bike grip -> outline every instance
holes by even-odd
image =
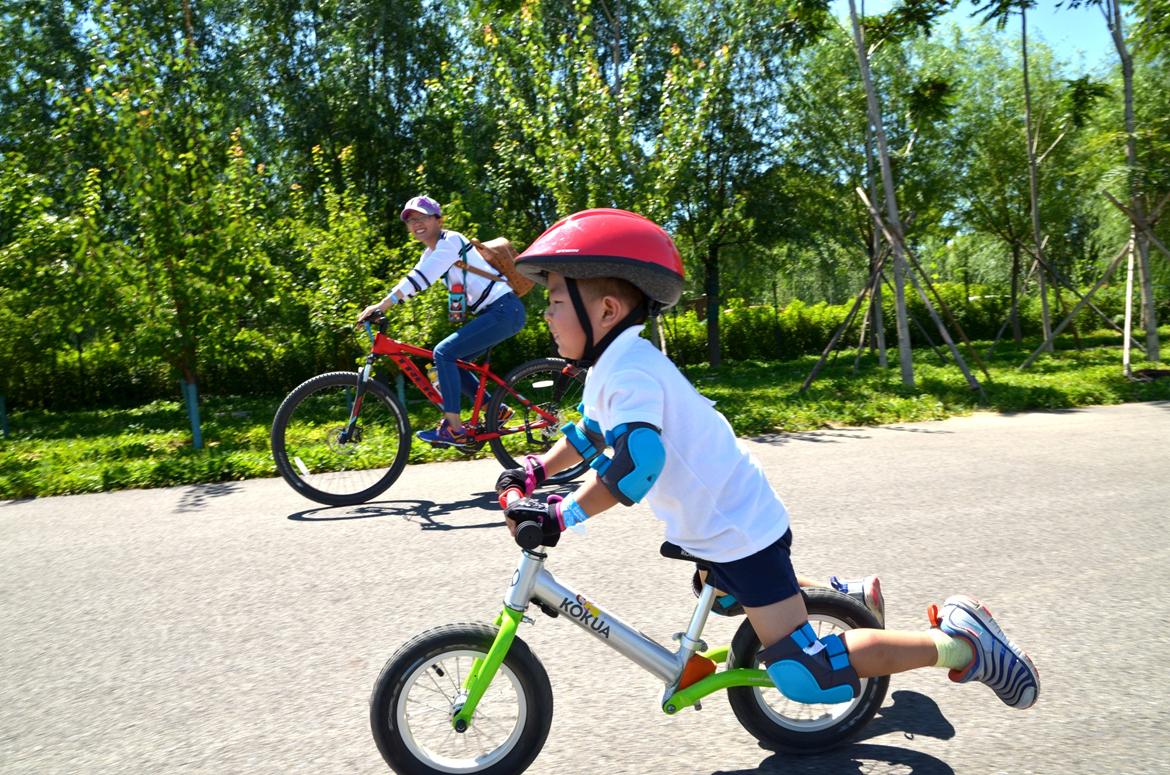
[[[501,508],[506,509],[514,502],[524,497],[524,493],[518,488],[512,487],[503,491],[499,496],[498,501]]]
[[[515,542],[522,548],[530,550],[534,549],[541,545],[543,538],[543,530],[540,524],[532,521],[527,521],[517,526],[515,534]]]

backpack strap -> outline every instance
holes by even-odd
[[[463,270],[465,279],[468,272],[469,272],[494,282],[504,281],[506,279],[501,275],[484,270],[469,264],[465,259],[468,253],[472,250],[473,246],[472,242],[464,242],[458,253],[458,258],[453,265]]]
[[[452,266],[462,269],[465,293],[467,288],[466,279],[468,272],[472,273],[491,281],[480,296],[474,303],[470,303],[467,308],[469,312],[475,313],[484,300],[489,297],[496,282],[506,281],[504,277],[478,268],[469,264],[465,259],[466,255],[473,249],[473,244],[465,241],[459,252],[459,257]]]
[[[453,264],[453,266],[462,270],[462,284],[466,293],[466,279],[469,269],[474,273],[479,273],[476,268],[468,265],[464,258],[473,246],[469,243],[464,242],[461,247],[458,253],[458,258]]]
[[[490,280],[498,282],[505,279],[501,276],[475,267],[461,260],[457,260],[453,265],[468,272]]]

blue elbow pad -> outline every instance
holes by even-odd
[[[614,452],[612,459],[606,458],[604,463],[595,467],[602,482],[621,503],[628,506],[641,500],[655,483],[665,465],[665,448],[658,428],[647,423],[638,422],[620,425],[605,436],[611,440]]]

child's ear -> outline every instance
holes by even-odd
[[[605,324],[615,325],[624,317],[623,306],[620,300],[614,296],[607,295],[602,298],[603,309],[602,320]]]

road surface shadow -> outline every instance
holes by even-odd
[[[954,775],[954,770],[944,762],[925,753],[886,745],[858,744],[822,754],[802,756],[797,755],[777,754],[766,759],[755,769],[717,770],[711,775],[758,775],[766,773],[785,773],[789,775],[867,775],[876,771],[905,773],[905,775]]]
[[[882,762],[881,770],[911,773],[915,775],[953,775],[953,769],[941,760],[924,753],[888,745],[855,742],[838,749],[815,755],[774,754],[763,761],[755,769],[719,770],[712,775],[750,775],[762,773],[788,773],[795,775],[870,773],[875,771],[874,762]],[[892,693],[893,704],[882,709],[861,732],[858,741],[893,733],[901,733],[908,741],[923,736],[944,740],[952,738],[956,732],[931,698],[920,693],[902,690]]]
[[[378,518],[397,518],[418,523],[421,529],[439,531],[504,527],[503,515],[493,490],[473,494],[464,500],[442,503],[426,500],[375,501],[354,506],[329,507],[325,506],[301,511],[288,515],[288,520],[302,522],[326,522]],[[455,522],[443,518],[471,511],[480,519],[473,523]],[[564,496],[569,490],[555,490]]]
[[[866,726],[857,739],[863,740],[891,733],[900,733],[907,739],[914,739],[919,735],[947,741],[955,736],[955,728],[943,715],[936,702],[927,695],[906,690],[898,690],[889,695],[894,704],[882,708]]]
[[[242,483],[232,481],[198,485],[191,486],[184,491],[175,509],[176,513],[192,512],[202,510],[208,506],[211,499],[231,495],[242,489]]]
[[[778,446],[794,442],[829,443],[837,443],[842,440],[849,439],[860,439],[869,438],[868,429],[844,428],[814,431],[803,431],[776,433],[769,433],[746,437],[750,440],[759,443]]]

